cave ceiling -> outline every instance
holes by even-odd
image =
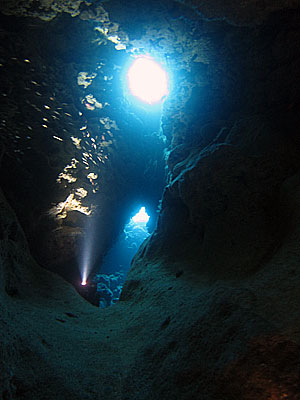
[[[271,0],[260,1],[258,0],[243,0],[245,1],[233,0],[225,2],[219,0],[207,1],[192,0],[188,1],[164,2],[164,3],[153,1],[147,5],[143,2],[137,3],[133,1],[126,2],[126,6],[119,1],[108,1],[102,2],[93,0],[89,1],[84,1],[80,0],[74,1],[59,0],[61,1],[49,0],[30,0],[25,2],[21,0],[4,0],[1,5],[1,9],[4,14],[9,15],[27,16],[38,17],[47,21],[56,17],[58,13],[64,12],[68,13],[73,17],[80,16],[86,18],[87,14],[81,8],[83,4],[93,9],[95,5],[101,9],[102,19],[108,18],[107,12],[103,8],[112,9],[126,18],[128,14],[132,17],[131,11],[139,8],[145,10],[142,14],[146,15],[147,7],[151,10],[156,9],[160,12],[166,10],[165,4],[169,4],[170,9],[174,8],[174,3],[183,4],[198,13],[205,18],[222,19],[226,19],[233,23],[243,25],[258,23],[264,21],[269,14],[275,11],[285,9],[298,8],[298,0],[280,0],[275,2]],[[138,18],[141,18],[139,13]],[[80,14],[86,15],[84,17]]]

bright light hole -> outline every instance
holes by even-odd
[[[149,221],[150,217],[146,212],[145,207],[141,207],[140,211],[133,217],[131,218],[134,223],[137,224],[145,224]]]
[[[132,95],[149,104],[153,104],[161,101],[163,97],[167,96],[169,92],[168,85],[168,77],[166,71],[157,63],[149,57],[138,57],[133,63],[129,70],[127,75],[129,87]]]

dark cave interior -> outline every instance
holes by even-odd
[[[165,143],[160,133],[160,109],[153,110],[142,106],[134,106],[124,98],[122,75],[128,55],[115,49],[115,44],[107,41],[103,45],[95,30],[97,24],[75,19],[67,14],[58,17],[52,22],[33,21],[29,18],[21,21],[12,17],[6,20],[9,40],[5,40],[3,59],[10,59],[5,72],[7,86],[13,82],[13,94],[8,87],[3,89],[3,111],[11,109],[12,103],[18,104],[17,117],[14,121],[3,120],[3,129],[9,132],[4,142],[7,167],[12,172],[2,177],[2,187],[13,186],[14,200],[27,236],[31,250],[41,265],[60,274],[73,283],[77,283],[80,254],[86,238],[94,242],[89,251],[93,254],[93,264],[98,263],[121,231],[137,204],[145,203],[150,211],[155,214],[162,191],[165,173],[164,160]],[[39,53],[37,61],[34,52]],[[22,37],[18,35],[22,28]],[[12,93],[8,100],[7,93]],[[64,45],[60,45],[63,37]],[[22,163],[22,171],[18,168]],[[25,197],[28,204],[24,205]]]
[[[300,156],[300,53],[300,9],[298,0],[228,1],[173,0],[141,2],[62,0],[7,0],[0,4],[0,111],[0,399],[7,400],[151,400],[155,398],[181,400],[300,400]],[[139,103],[128,93],[124,84],[126,71],[134,56],[149,54],[170,71],[171,86],[169,96],[156,106]],[[144,241],[139,245],[128,224],[142,206],[152,218],[136,231]],[[88,272],[87,285],[81,287],[83,266]],[[106,289],[106,297],[99,297],[99,288]],[[126,252],[127,268],[120,270]]]

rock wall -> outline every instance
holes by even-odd
[[[164,191],[157,229],[141,248],[135,258],[121,298],[126,303],[143,304],[153,319],[165,316],[136,365],[145,365],[138,377],[131,373],[128,386],[143,379],[143,389],[147,387],[146,394],[138,394],[144,399],[151,398],[149,393],[158,392],[160,398],[166,398],[171,391],[175,399],[212,399],[299,398],[299,365],[291,353],[299,354],[299,314],[297,310],[299,302],[299,228],[298,223],[299,155],[299,98],[293,83],[298,76],[299,59],[293,47],[298,45],[297,13],[274,14],[261,28],[243,30],[226,28],[220,53],[225,56],[224,78],[219,80],[215,103],[213,103],[213,77],[221,77],[218,73],[219,59],[210,65],[212,74],[207,81],[205,103],[200,99],[204,90],[197,89],[192,94],[183,113],[188,122],[177,132],[173,125],[173,139],[167,160],[169,168],[168,183]]]

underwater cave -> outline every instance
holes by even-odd
[[[298,0],[201,1],[175,0],[127,1],[5,0],[0,5],[0,188],[0,400],[153,400],[300,400],[300,156],[300,8]]]

